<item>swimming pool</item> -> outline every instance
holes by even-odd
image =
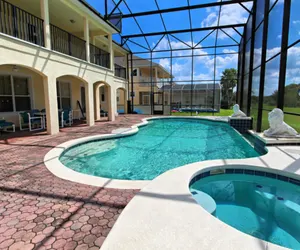
[[[197,200],[199,204],[203,203],[214,216],[231,226],[243,232],[263,240],[289,248],[296,249],[300,249],[300,181],[271,173],[265,173],[260,171],[246,170],[238,169],[234,175],[232,170],[226,171],[227,174],[211,175],[203,174],[201,179],[191,183],[190,189],[195,199],[203,192],[211,198],[205,202],[206,197]],[[211,205],[211,199],[215,200],[215,206]],[[247,174],[238,174],[242,172]]]
[[[93,141],[78,145],[67,150],[61,155],[60,160],[64,165],[78,172],[86,174],[108,178],[126,180],[151,180],[166,171],[186,164],[200,161],[216,159],[239,159],[243,158],[256,157],[260,155],[244,138],[231,127],[227,123],[211,121],[202,119],[194,119],[174,118],[172,119],[159,119],[149,120],[148,126],[140,127],[138,133],[130,136],[118,138]]]

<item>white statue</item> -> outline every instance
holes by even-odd
[[[234,114],[230,117],[247,117],[245,113],[244,112],[240,110],[240,108],[238,104],[235,104],[233,107]]]
[[[268,118],[269,123],[270,127],[269,129],[264,131],[264,135],[267,137],[295,137],[298,135],[297,131],[290,126],[284,122],[284,114],[282,110],[277,108],[275,108],[269,113]]]

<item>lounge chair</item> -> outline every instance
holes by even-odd
[[[66,109],[65,109],[60,112],[59,113],[59,122],[61,127],[64,127],[66,125],[71,126],[73,122],[73,114],[72,110]]]
[[[33,113],[27,112],[21,112],[19,114],[20,130],[24,130],[28,129],[31,131],[40,130],[44,128],[43,123],[43,118],[39,116],[32,116],[34,115],[34,111]],[[29,127],[24,129],[24,126]]]
[[[100,112],[100,116],[103,117],[107,117],[108,116],[108,112],[105,111],[101,109]]]
[[[6,120],[0,120],[0,134],[2,131],[11,132],[15,132],[15,124],[11,122],[7,122]],[[13,130],[8,130],[10,128]]]

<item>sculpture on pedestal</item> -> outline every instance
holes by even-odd
[[[240,108],[238,104],[235,104],[233,107],[234,114],[230,117],[247,117],[245,113],[244,112],[240,110]]]
[[[264,135],[268,137],[296,137],[298,134],[296,130],[284,122],[284,114],[282,110],[277,108],[275,108],[269,113],[268,118],[269,123],[270,127],[269,129],[264,131]]]

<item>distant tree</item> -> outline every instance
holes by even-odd
[[[300,105],[300,98],[298,92],[300,89],[300,84],[298,84],[292,83],[294,84],[290,84],[286,86],[285,85],[285,89],[284,106],[287,107],[295,108],[298,107],[299,109]]]
[[[231,69],[226,69],[222,72],[221,81],[221,89],[222,97],[221,104],[223,108],[230,108],[233,104],[233,91],[237,84],[237,70],[233,68],[229,68]]]
[[[284,106],[287,107],[293,108],[300,107],[300,98],[298,94],[298,92],[300,89],[300,84],[292,83],[293,84],[286,85],[284,91],[285,95],[284,96]],[[277,105],[278,94],[278,90],[275,90],[271,95],[265,96],[264,97],[264,104],[267,105],[274,107],[278,106]]]

